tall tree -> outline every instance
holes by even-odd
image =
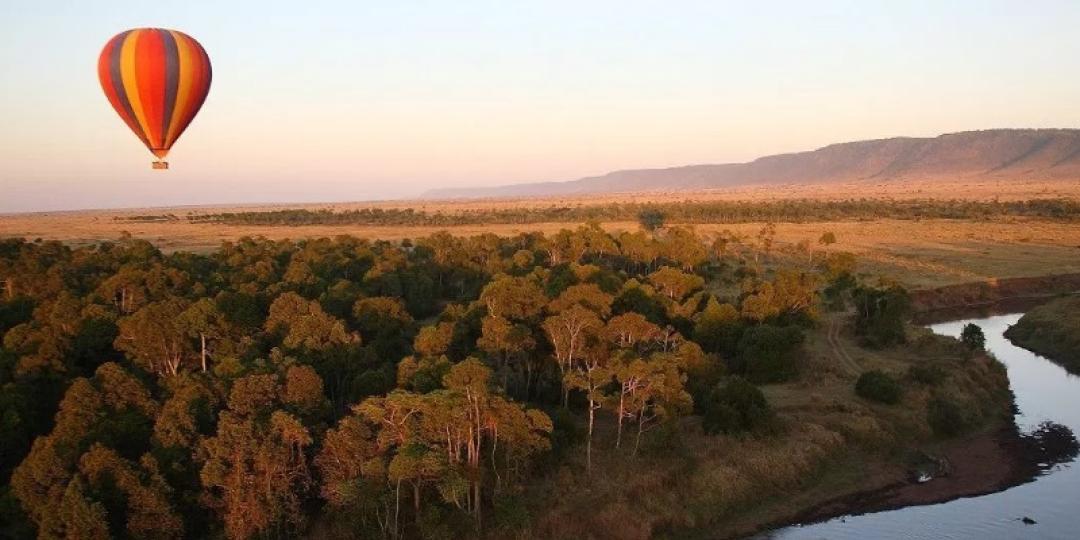
[[[200,361],[201,371],[206,372],[208,367],[207,360],[211,356],[212,346],[216,341],[225,338],[228,332],[225,317],[219,310],[216,303],[208,298],[203,298],[193,303],[178,316],[177,324],[187,337],[197,340]]]
[[[127,317],[121,318],[119,322],[119,335],[115,343],[116,349],[129,353],[138,362],[150,371],[163,375],[177,375],[180,371],[185,359],[191,355],[191,351],[181,317],[190,305],[184,300],[173,298],[149,304]]]
[[[563,389],[563,407],[568,406],[570,386],[566,382],[566,378],[581,358],[590,338],[603,327],[603,323],[595,312],[579,304],[574,304],[545,319],[542,326],[552,346],[557,366],[560,371]]]

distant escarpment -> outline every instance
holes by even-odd
[[[693,190],[755,185],[775,185],[862,181],[875,182],[935,179],[950,181],[1029,179],[1046,180],[1080,180],[1080,129],[998,129],[947,134],[931,138],[902,137],[835,144],[812,151],[766,156],[747,163],[693,165],[661,169],[626,170],[570,181],[520,184],[490,187],[436,189],[425,193],[426,198],[520,197],[652,191]]]

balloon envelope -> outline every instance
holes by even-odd
[[[107,42],[100,55],[98,63],[99,80],[110,103],[122,119],[156,157],[163,158],[199,111],[209,91],[212,75],[210,60],[202,46],[194,39],[180,31],[152,28],[139,28],[120,33]]]

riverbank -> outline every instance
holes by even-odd
[[[1014,424],[994,428],[940,444],[932,450],[933,455],[947,463],[948,473],[919,484],[911,475],[896,470],[894,481],[826,501],[808,509],[791,520],[777,525],[805,524],[823,521],[841,516],[877,512],[912,506],[942,503],[958,499],[995,493],[1033,480],[1039,473],[1038,456],[1019,434]]]
[[[925,316],[937,313],[952,319],[983,314],[980,310],[990,309],[1005,304],[1023,302],[1042,302],[1060,295],[1074,293],[1080,291],[1080,273],[995,279],[911,291],[912,306],[919,315]]]
[[[841,512],[843,517],[821,521],[812,519],[805,526],[790,526],[773,529],[760,537],[776,540],[860,540],[866,538],[885,540],[904,540],[912,538],[1013,538],[1027,537],[1073,539],[1080,518],[1075,511],[1075,492],[1080,483],[1080,470],[1073,465],[1080,450],[1074,434],[1080,432],[1080,408],[1077,403],[1079,378],[1065,376],[1062,369],[1046,359],[1009,342],[1002,334],[1021,317],[1015,313],[960,319],[934,324],[931,329],[938,334],[957,337],[968,323],[982,327],[987,337],[986,347],[1007,369],[1016,409],[1008,426],[1017,425],[1020,433],[998,432],[997,446],[1006,446],[1012,456],[1022,456],[1014,478],[1001,489],[985,476],[1002,471],[1000,467],[986,468],[985,463],[1001,463],[979,448],[981,441],[957,439],[953,444],[961,445],[960,459],[973,465],[976,481],[985,481],[988,489],[953,497],[938,497],[927,488],[912,492],[902,486],[900,490],[884,488],[879,493],[863,492],[844,501],[851,511]],[[962,471],[939,487],[978,487],[962,481]]]
[[[803,510],[764,526],[745,523],[737,531],[729,531],[719,537],[734,538],[788,526],[817,523],[839,517],[873,513],[913,506],[945,503],[953,500],[996,493],[1035,480],[1049,464],[1059,462],[1048,449],[1075,445],[1075,440],[1046,442],[1029,435],[1020,435],[1014,422],[1008,419],[966,436],[924,446],[924,451],[947,465],[947,473],[922,484],[916,481],[910,467],[900,462],[892,463],[862,464],[857,482],[844,477],[855,475],[829,470],[817,482],[825,487],[796,497]],[[921,325],[1032,309],[1054,298],[1080,290],[1080,273],[1028,278],[1005,279],[957,285],[913,292],[914,321]],[[846,486],[847,492],[829,497],[828,492],[842,492]],[[1071,296],[1071,301],[1080,304],[1080,298]],[[1080,311],[1075,305],[1070,314]],[[1060,319],[1062,309],[1055,309]]]
[[[1030,310],[1014,325],[1005,332],[1004,336],[1017,345],[1037,353],[1062,366],[1071,373],[1080,375],[1080,295],[1056,299]]]
[[[778,432],[744,436],[707,436],[689,422],[635,459],[598,460],[591,477],[575,475],[571,466],[554,471],[528,494],[531,538],[735,538],[814,518],[875,509],[858,506],[868,494],[876,494],[880,506],[930,503],[1002,489],[1021,481],[1020,457],[996,432],[1012,422],[1012,403],[1004,367],[993,358],[968,352],[954,339],[937,335],[925,328],[911,327],[909,344],[881,350],[862,349],[842,314],[828,314],[815,331],[807,333],[805,367],[797,381],[761,387],[782,427]],[[864,400],[853,392],[859,372],[878,369],[894,376],[904,387],[903,401],[893,406]],[[962,436],[940,433],[930,419],[931,404],[942,399],[955,403],[970,422]],[[934,456],[952,464],[949,476],[918,486],[913,482],[921,463],[917,456]],[[935,380],[918,380],[910,374],[922,371],[943,373]],[[842,349],[857,369],[851,369],[837,358],[837,348]],[[964,456],[976,451],[977,461]]]

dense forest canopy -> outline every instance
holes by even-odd
[[[823,304],[850,298],[900,297],[900,289],[862,289],[853,296],[855,261],[850,254],[806,246],[775,248],[768,225],[752,240],[725,233],[706,238],[679,226],[611,235],[592,223],[554,234],[459,237],[444,233],[395,243],[343,236],[295,242],[245,238],[207,254],[163,253],[145,241],[127,238],[77,249],[55,242],[0,241],[0,386],[0,471],[4,535],[49,538],[128,537],[286,537],[302,534],[380,537],[435,537],[510,530],[527,522],[517,501],[527,481],[573,451],[585,453],[585,474],[591,474],[596,444],[635,457],[653,434],[689,415],[701,415],[706,432],[731,433],[777,427],[757,385],[787,380],[799,372],[804,330],[813,326]],[[859,327],[875,343],[897,338],[897,323],[903,302],[868,314]]]
[[[1035,199],[1023,201],[919,200],[869,199],[835,200],[792,199],[775,201],[687,201],[667,203],[613,203],[566,206],[553,205],[545,207],[472,209],[449,213],[424,211],[411,208],[366,208],[342,211],[298,209],[213,213],[189,213],[183,218],[195,223],[218,223],[240,225],[330,225],[447,226],[489,224],[524,224],[549,222],[634,221],[646,215],[653,218],[642,222],[648,228],[657,219],[687,224],[765,222],[813,222],[891,218],[908,220],[927,219],[991,219],[1011,216],[1074,221],[1080,218],[1080,203],[1070,199]],[[134,222],[179,221],[181,217],[171,214],[146,214],[115,219]]]

